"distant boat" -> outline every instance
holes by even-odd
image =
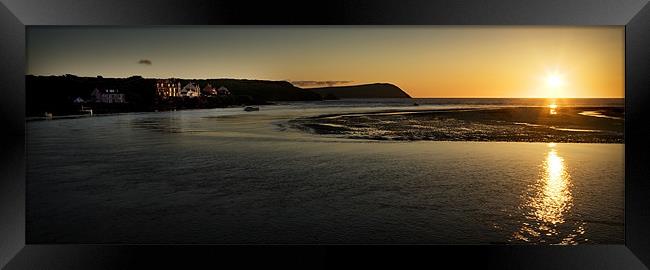
[[[91,116],[93,116],[93,112],[92,108],[88,107],[84,107],[82,104],[80,111],[80,112],[84,113],[88,113]]]
[[[54,118],[53,117],[53,114],[48,112],[45,112],[45,118],[50,119]]]
[[[247,112],[254,111],[258,111],[260,110],[259,107],[248,106],[244,108],[244,111],[249,111]]]

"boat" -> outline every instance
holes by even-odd
[[[91,116],[93,116],[93,112],[92,108],[88,107],[84,107],[82,104],[80,111],[82,113],[87,113]]]
[[[248,106],[244,108],[244,111],[250,112],[251,111],[258,111],[260,110],[259,107]]]

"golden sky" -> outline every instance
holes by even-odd
[[[205,26],[198,27],[28,27],[27,44],[28,74],[43,75],[72,74],[82,76],[127,77],[134,75],[158,78],[234,78],[287,80],[306,87],[325,84],[344,85],[380,82],[393,83],[415,97],[624,97],[624,28],[620,26],[604,27],[468,26],[340,27],[231,27]]]

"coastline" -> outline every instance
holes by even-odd
[[[53,120],[68,119],[72,119],[94,117],[100,117],[133,114],[152,113],[178,111],[206,110],[217,109],[242,108],[244,108],[249,105],[232,105],[228,106],[209,108],[187,108],[167,110],[155,110],[141,111],[119,112],[102,113],[88,114],[68,114],[56,115],[50,118],[43,116],[25,116],[26,122],[40,121]],[[268,102],[264,104],[251,104],[257,106],[261,105],[268,106],[276,105],[278,104]]]
[[[596,106],[569,106],[552,109],[546,106],[533,106],[525,104],[499,105],[471,104],[428,104],[417,106],[391,101],[383,104],[380,100],[366,100],[364,104],[357,104],[353,101],[330,101],[269,104],[268,109],[262,109],[262,114],[256,113],[249,114],[261,116],[272,110],[287,110],[287,115],[273,125],[283,130],[289,129],[307,136],[317,135],[317,137],[359,140],[384,141],[449,141],[571,143],[624,143],[623,131],[624,125],[624,107],[606,105]],[[205,109],[186,109],[166,111],[152,111],[83,115],[56,116],[49,119],[45,117],[26,117],[27,122],[50,120],[76,119],[117,115],[160,113],[175,111],[196,111],[205,110],[219,114],[222,109],[226,111],[244,107],[242,105]]]

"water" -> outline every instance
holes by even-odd
[[[531,106],[545,106],[552,103],[561,106],[585,107],[590,106],[608,106],[620,107],[624,106],[624,99],[618,98],[562,98],[556,99],[534,98],[414,98],[410,99],[400,98],[392,98],[388,99],[352,99],[330,100],[319,102],[308,102],[311,104],[322,104],[330,106],[346,106],[357,107],[362,106],[366,107],[403,106],[410,106],[415,103],[426,106],[433,106],[437,108],[497,107],[512,106],[516,107]],[[295,102],[290,104],[296,104]]]
[[[400,109],[413,101],[355,101],[343,100],[312,103],[284,103],[273,106],[262,106],[260,111],[247,113],[240,108],[126,114],[27,122],[27,237],[29,243],[366,243],[507,244],[623,244],[624,144],[404,141],[372,141],[313,134],[290,128],[286,123],[295,118],[325,114]],[[478,102],[469,105],[458,102],[420,104],[425,109],[444,107],[500,106]]]

